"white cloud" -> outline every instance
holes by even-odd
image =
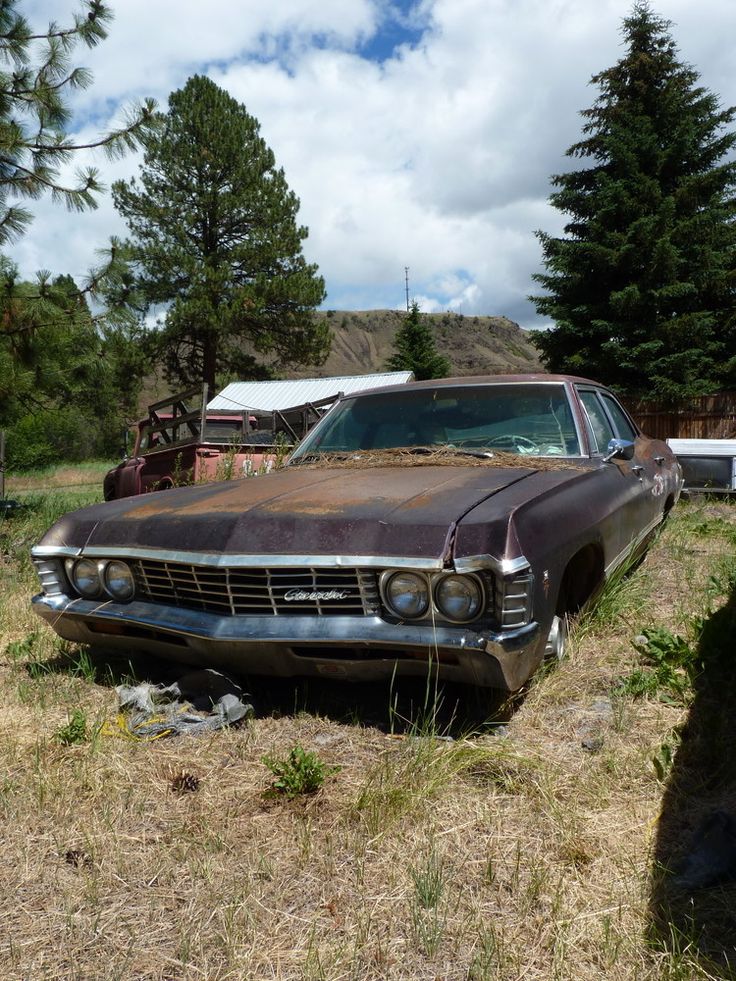
[[[404,45],[380,65],[361,56],[361,47],[390,15],[390,0],[279,0],[278,4],[257,0],[213,0],[207,5],[191,0],[119,0],[109,39],[82,59],[95,71],[96,83],[76,104],[83,117],[103,127],[125,99],[153,95],[162,101],[193,72],[206,72],[252,111],[302,203],[301,218],[311,229],[305,250],[326,278],[329,306],[403,306],[404,266],[410,266],[411,284],[424,309],[461,309],[466,313],[505,314],[530,326],[538,323],[526,296],[535,289],[531,276],[541,261],[534,230],[560,231],[563,219],[547,205],[550,175],[571,166],[563,151],[580,136],[579,110],[591,104],[596,94],[587,81],[621,56],[620,24],[631,8],[627,0],[425,0],[400,16],[425,30],[416,46]],[[736,102],[731,39],[736,28],[736,6],[721,0],[659,0],[656,11],[672,20],[682,57],[700,70],[704,84],[720,95],[725,106]],[[107,198],[97,213],[78,217],[39,201],[35,226],[15,251],[25,273],[41,266],[77,274],[91,264],[93,248],[123,228]],[[107,181],[136,169],[131,158],[106,169]],[[38,0],[30,9],[58,17],[58,0]]]

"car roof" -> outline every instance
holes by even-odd
[[[346,394],[343,399],[367,398],[373,395],[405,392],[409,390],[423,390],[448,387],[489,386],[496,384],[521,383],[525,384],[544,383],[579,383],[604,387],[601,383],[582,377],[568,375],[540,373],[530,374],[507,374],[472,376],[464,376],[409,382]]]

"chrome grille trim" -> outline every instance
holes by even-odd
[[[495,596],[495,617],[502,630],[521,627],[531,622],[532,612],[532,599],[534,578],[530,572],[504,580],[498,580]]]
[[[35,559],[34,563],[40,582],[42,590],[46,595],[52,596],[61,595],[64,591],[65,580],[60,562],[56,560],[43,560]]]
[[[263,615],[347,615],[362,616],[375,615],[380,607],[375,572],[362,569],[330,569],[309,567],[271,568],[216,567],[148,559],[131,562],[139,599],[232,616]],[[298,595],[290,600],[285,599],[290,591]],[[330,599],[328,593],[340,594]],[[301,598],[298,593],[322,595],[305,595]]]
[[[35,546],[32,550],[32,555],[37,558],[64,556],[72,557],[109,558],[113,556],[122,560],[151,559],[219,568],[248,568],[279,567],[294,568],[305,566],[318,569],[327,568],[381,568],[392,567],[442,571],[447,566],[442,557],[431,558],[421,557],[370,555],[334,555],[207,553],[202,552],[108,545],[79,547],[59,546]]]

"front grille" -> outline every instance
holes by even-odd
[[[375,572],[359,569],[271,568],[219,568],[164,561],[138,560],[132,564],[137,587],[136,596],[145,600],[226,615],[370,615],[378,612],[379,604]]]

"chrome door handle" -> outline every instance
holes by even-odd
[[[665,459],[664,456],[657,456],[655,457],[654,458],[654,462],[659,465],[663,464]]]
[[[640,465],[632,465],[631,468],[632,472],[641,478],[641,474],[644,472],[644,467]]]

